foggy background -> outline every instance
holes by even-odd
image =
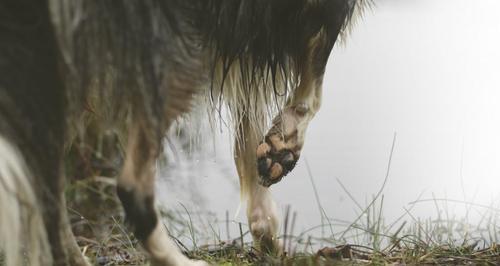
[[[330,58],[325,75],[323,106],[309,126],[302,156],[294,171],[272,188],[281,216],[288,205],[297,213],[296,232],[321,224],[320,212],[306,164],[307,160],[323,208],[330,219],[349,221],[356,219],[360,212],[354,200],[364,208],[381,188],[385,177],[394,133],[397,133],[391,168],[384,188],[383,215],[388,224],[406,213],[404,219],[427,218],[437,216],[436,202],[409,203],[418,199],[450,199],[497,207],[500,191],[500,0],[471,0],[387,0],[377,2],[372,11],[368,11],[354,28],[345,45],[337,45]],[[191,156],[174,138],[166,153],[174,154],[168,167],[162,167],[158,184],[158,199],[165,208],[180,209],[182,204],[188,209],[213,214],[214,219],[224,220],[227,210],[232,221],[246,223],[245,205],[238,214],[239,200],[238,178],[231,154],[233,140],[224,128],[214,134],[207,132],[201,151]],[[450,215],[457,218],[484,214],[486,208],[450,202],[445,204]],[[341,183],[354,199],[342,188]]]

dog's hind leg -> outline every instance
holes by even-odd
[[[323,74],[331,47],[325,47],[325,41],[322,37],[322,33],[319,34],[310,40],[307,48],[306,55],[301,63],[301,76],[299,85],[287,101],[286,105],[277,117],[274,118],[272,127],[265,136],[264,140],[257,148],[257,158],[259,175],[261,184],[267,187],[278,182],[293,169],[300,155],[304,142],[306,130],[311,120],[319,110],[321,103]]]
[[[126,157],[123,170],[118,180],[118,195],[124,207],[128,221],[133,228],[136,236],[141,242],[143,246],[148,252],[154,265],[174,265],[178,266],[201,265],[206,265],[205,262],[197,261],[193,261],[184,256],[168,235],[166,228],[160,220],[154,205],[154,195],[155,165],[157,157],[159,153],[160,139],[155,139],[146,133],[145,126],[141,126],[141,123],[136,123],[130,128],[126,148]]]
[[[83,256],[78,246],[73,234],[68,216],[64,194],[64,175],[61,174],[59,178],[50,177],[54,180],[53,184],[56,186],[49,186],[47,187],[53,191],[47,195],[45,201],[46,201],[45,206],[51,206],[46,208],[44,215],[46,222],[46,226],[51,246],[54,259],[54,265],[65,265],[86,266],[90,265],[88,261]]]
[[[61,205],[60,203],[61,209],[60,207],[61,212],[59,215],[59,222],[60,226],[59,230],[61,231],[61,238],[62,238],[61,242],[68,258],[67,260],[69,265],[82,266],[86,266],[90,265],[86,258],[83,255],[76,241],[72,231],[70,222],[67,214],[66,201],[63,192],[60,196]]]
[[[0,141],[0,158],[0,194],[6,189],[12,194],[3,196],[10,200],[0,204],[0,212],[2,216],[8,211],[13,211],[12,217],[2,217],[1,232],[11,228],[2,221],[19,217],[15,212],[19,207],[33,209],[18,226],[27,227],[27,231],[20,233],[28,239],[33,239],[35,222],[39,236],[45,233],[48,244],[38,243],[39,257],[17,265],[86,265],[74,238],[69,224],[63,195],[64,191],[63,150],[65,134],[66,112],[65,89],[61,81],[60,70],[58,63],[59,53],[53,30],[47,1],[14,0],[0,3],[0,14],[9,14],[0,16],[0,84],[0,137],[5,139]],[[16,245],[16,240],[1,238],[2,246]],[[36,243],[30,243],[26,250],[28,254],[37,252]],[[12,202],[17,196],[19,206],[5,206],[8,202]]]
[[[279,222],[276,205],[272,198],[270,189],[259,184],[257,169],[255,167],[256,154],[255,149],[263,135],[263,132],[259,131],[249,120],[247,116],[243,116],[242,122],[238,128],[235,147],[235,161],[240,180],[242,199],[246,199],[247,203],[247,214],[249,225],[253,240],[253,244],[256,249],[264,253],[279,254],[281,251],[281,246],[277,238]]]

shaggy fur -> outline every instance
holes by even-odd
[[[21,265],[23,260],[27,260],[32,265],[49,265],[51,262],[50,257],[43,254],[49,254],[47,236],[46,237],[41,213],[31,184],[32,178],[20,153],[8,142],[0,136],[0,235],[4,241],[0,241],[0,250],[5,251],[5,265]],[[21,258],[20,256],[23,249],[30,251],[27,258]]]
[[[173,245],[158,220],[154,206],[154,163],[161,151],[161,139],[174,120],[191,109],[194,98],[201,98],[212,112],[217,112],[225,104],[236,136],[236,161],[244,195],[248,194],[249,206],[248,215],[254,240],[277,249],[275,238],[277,220],[269,190],[258,183],[268,186],[280,180],[294,166],[299,155],[307,125],[319,108],[322,78],[328,57],[338,37],[349,29],[353,15],[369,0],[49,0],[2,0],[0,4],[0,189],[0,213],[2,248],[7,256],[7,265],[16,265],[19,260],[16,238],[27,250],[32,264],[49,241],[55,265],[86,265],[72,236],[65,211],[63,166],[64,150],[77,136],[82,137],[90,117],[98,123],[101,130],[116,129],[120,134],[126,156],[118,182],[118,191],[133,229],[154,261],[161,265],[187,265],[191,263]],[[25,220],[18,225],[27,227],[28,239],[22,239],[19,226],[10,231],[4,229],[17,220]],[[264,138],[264,132],[273,116],[273,127]],[[34,209],[31,216],[25,216],[24,208]],[[255,165],[259,156],[259,173]],[[43,265],[49,265],[50,261],[39,261]],[[13,244],[5,244],[8,238]]]

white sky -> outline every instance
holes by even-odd
[[[462,169],[466,199],[487,203],[494,197],[500,197],[500,1],[436,0],[383,1],[359,23],[345,47],[337,47],[327,69],[324,92],[324,103],[320,114],[315,118],[308,133],[305,153],[319,185],[319,194],[332,198],[324,200],[334,214],[338,209],[335,198],[345,197],[334,178],[338,178],[363,203],[366,197],[376,193],[383,180],[394,131],[398,134],[391,174],[385,192],[387,209],[400,211],[405,204],[417,198],[420,193],[426,191],[423,198],[430,198],[431,192],[440,197],[463,199],[460,173]],[[305,168],[301,167],[279,188],[280,198],[287,199],[287,190],[306,176]],[[340,207],[352,208],[350,199]],[[308,191],[303,194],[303,198],[310,198],[312,194]],[[463,166],[461,166],[463,146]]]

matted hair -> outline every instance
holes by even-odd
[[[237,86],[249,95],[263,93],[265,102],[274,99],[274,104],[285,101],[276,99],[285,95],[300,82],[301,70],[300,63],[309,40],[321,31],[326,41],[325,55],[318,57],[326,61],[329,53],[338,36],[348,30],[354,14],[363,7],[369,5],[370,0],[153,0],[111,1],[89,0],[73,0],[69,1],[49,0],[63,60],[67,69],[67,85],[73,112],[80,113],[84,103],[80,100],[93,95],[94,100],[134,103],[130,106],[105,103],[93,105],[113,107],[105,112],[115,121],[117,117],[124,118],[133,109],[138,109],[151,126],[163,129],[161,122],[168,96],[165,81],[173,67],[180,68],[183,79],[198,79],[200,83],[210,81],[210,97],[213,103],[225,100],[223,91],[229,75],[234,79],[229,85]],[[200,59],[206,60],[205,73],[200,75]],[[231,96],[228,103],[233,106],[240,103],[231,103]],[[265,90],[258,93],[250,90]]]

